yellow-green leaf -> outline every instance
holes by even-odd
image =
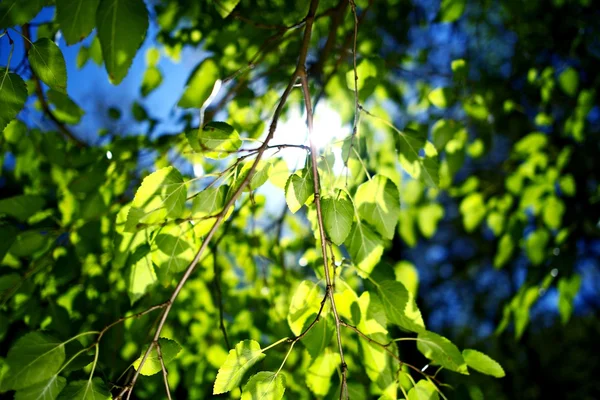
[[[245,373],[255,364],[265,357],[258,342],[251,340],[244,340],[236,345],[229,353],[224,364],[219,368],[213,389],[214,395],[228,392],[240,385],[242,379]]]
[[[503,369],[500,364],[490,357],[483,353],[476,350],[470,349],[465,349],[462,353],[468,367],[475,369],[479,372],[499,378],[504,377],[505,373]]]
[[[160,347],[160,356],[156,345],[153,346],[151,351],[141,368],[140,374],[147,376],[153,375],[161,371],[162,369],[160,358],[161,358],[165,366],[174,359],[181,350],[181,346],[176,341],[165,338],[159,338],[158,343]],[[133,363],[133,367],[137,370],[148,347],[146,346],[137,360]]]

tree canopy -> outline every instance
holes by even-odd
[[[0,11],[0,394],[18,399],[319,399],[386,400],[592,398],[600,397],[600,362],[590,352],[600,330],[596,314],[600,308],[600,110],[597,91],[600,86],[600,8],[590,0],[500,1],[427,0],[1,0]]]

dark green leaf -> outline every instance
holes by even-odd
[[[74,44],[82,40],[89,35],[95,26],[96,18],[96,13],[100,0],[56,0],[56,21],[59,23],[61,31],[68,45]]]
[[[60,92],[66,93],[67,85],[67,74],[65,61],[62,53],[58,46],[51,40],[46,38],[42,38],[31,44],[31,48],[28,52],[28,58],[33,71],[39,79],[53,89]]]
[[[25,1],[21,0],[3,0],[0,4],[0,29],[22,25],[29,22],[40,12],[44,5],[44,0],[29,0]]]
[[[98,36],[102,49],[102,53],[105,63],[106,69],[113,84],[119,84],[125,77],[132,63],[133,59],[144,40],[148,26],[148,12],[143,0],[101,0],[97,10],[96,21]]]
[[[27,89],[25,83],[19,75],[10,72],[5,68],[0,68],[0,130],[3,130],[9,122],[16,118],[16,117],[23,107],[27,98]]]
[[[55,400],[66,385],[67,382],[65,378],[55,375],[50,380],[38,383],[32,386],[29,386],[16,392],[14,399],[17,400]]]
[[[71,382],[60,394],[59,400],[110,400],[112,397],[102,379],[97,377],[90,380],[82,380]]]
[[[25,221],[34,214],[39,211],[44,207],[45,201],[43,197],[34,195],[20,195],[3,199],[0,200],[0,215],[5,214],[13,217],[21,221]]]

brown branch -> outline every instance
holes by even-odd
[[[355,102],[355,112],[352,133],[350,141],[350,147],[345,160],[344,161],[344,165],[346,168],[346,185],[347,187],[349,171],[348,168],[348,163],[354,144],[355,138],[357,135],[360,109],[358,84],[357,61],[357,41],[359,20],[357,14],[356,5],[354,0],[349,0],[354,18],[353,47],[352,53],[353,57],[354,86]]]
[[[300,76],[307,114],[307,122],[309,134],[309,140],[311,151],[312,170],[313,174],[314,200],[316,208],[318,225],[320,236],[320,245],[323,257],[325,277],[327,286],[327,291],[331,304],[332,310],[335,320],[337,340],[341,363],[342,379],[340,394],[340,400],[347,398],[347,366],[344,358],[340,325],[340,318],[336,307],[333,288],[328,259],[326,233],[324,227],[321,204],[320,183],[318,168],[317,151],[314,141],[313,114],[307,76],[304,69]]]
[[[41,82],[39,78],[31,68],[32,75],[35,85],[35,90],[43,111],[56,125],[62,134],[72,141],[79,148],[87,147],[87,144],[75,136],[73,132],[62,122],[58,119],[50,109],[49,105],[44,96]],[[26,54],[31,50],[31,38],[29,26],[27,23],[22,26],[22,33],[24,37],[24,43]]]
[[[168,382],[168,373],[164,363],[160,344],[157,340],[156,344],[157,351],[157,355],[161,365],[161,369],[162,371],[165,388],[167,394],[168,400],[172,400],[172,399]]]
[[[305,31],[296,68],[290,80],[281,97],[273,117],[268,134],[258,153],[256,158],[247,175],[226,205],[206,236],[196,255],[184,273],[166,304],[166,306],[155,332],[154,338],[144,355],[129,385],[125,386],[122,391],[118,394],[117,399],[121,399],[126,392],[128,399],[131,394],[136,382],[140,374],[140,371],[147,359],[152,349],[154,344],[159,338],[175,300],[197,265],[219,227],[223,221],[229,209],[235,202],[249,183],[264,153],[268,149],[268,144],[274,135],[280,117],[284,107],[297,79],[305,70],[305,64],[308,51],[315,14],[318,4],[318,0],[312,0],[309,9],[306,19]]]

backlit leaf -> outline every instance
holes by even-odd
[[[149,175],[143,180],[141,185],[137,191],[130,209],[125,227],[125,232],[135,232],[139,223],[146,224],[151,224],[163,221],[166,217],[175,218],[179,217],[183,213],[187,194],[187,188],[182,176],[177,169],[171,166],[161,169]]]
[[[59,121],[74,125],[78,124],[85,113],[69,96],[64,93],[54,90],[49,90],[47,93],[49,103],[54,106],[52,111]]]
[[[217,375],[214,385],[213,394],[219,394],[228,392],[239,386],[245,373],[265,356],[262,351],[258,342],[251,340],[244,340],[236,345],[234,349],[230,350],[225,362],[219,369]]]
[[[282,373],[277,374],[273,372],[262,371],[252,376],[244,387],[242,393],[242,400],[278,400],[282,399],[285,389],[285,377]]]
[[[215,6],[218,12],[221,16],[222,18],[226,18],[234,9],[240,1],[241,0],[222,0],[215,2]]]
[[[353,261],[359,269],[360,276],[368,276],[378,263],[383,253],[383,240],[364,223],[357,221],[354,225],[350,233],[345,242]]]
[[[465,349],[462,353],[464,359],[469,367],[474,369],[482,373],[493,376],[499,378],[506,376],[502,366],[490,357],[483,353],[476,350],[469,349]]]
[[[155,283],[157,279],[148,246],[141,246],[132,256],[132,258],[128,282],[128,294],[132,304],[135,302],[145,294],[150,286]]]
[[[197,137],[199,148],[203,151],[205,156],[209,158],[218,159],[227,157],[241,147],[242,142],[238,133],[235,129],[225,122],[220,122],[214,121],[207,124],[198,131]]]
[[[379,175],[375,175],[372,179],[359,186],[354,197],[355,204],[358,210],[360,217],[374,227],[384,237],[388,239],[392,239],[394,235],[396,226],[400,213],[400,206],[399,193],[395,184],[385,176]]]
[[[219,78],[219,67],[213,59],[206,59],[196,67],[188,79],[185,90],[177,105],[183,108],[195,108],[200,109],[209,98],[213,90],[215,83]]]
[[[420,379],[414,387],[412,387],[408,393],[408,400],[438,400],[439,396],[437,391],[435,387],[432,383],[425,379]]]
[[[341,197],[339,198],[323,198],[321,204],[323,215],[323,220],[326,232],[330,240],[337,245],[341,245],[349,234],[351,229],[354,215],[354,209],[352,203],[346,199]]]
[[[439,18],[441,22],[453,22],[459,19],[462,15],[465,9],[466,5],[466,0],[442,0],[440,8]]]
[[[314,192],[314,186],[312,172],[307,168],[305,168],[298,172],[291,174],[286,182],[285,191],[286,202],[291,212],[296,213],[307,201]]]
[[[425,326],[420,311],[415,303],[414,296],[406,289],[402,283],[395,281],[384,281],[378,287],[379,295],[389,322],[393,323],[406,330],[414,332],[421,332],[425,330]]]
[[[323,297],[323,291],[318,284],[305,280],[300,283],[293,296],[290,304],[287,316],[288,324],[295,336],[300,335],[308,319],[312,316],[316,316],[320,307],[320,303]]]
[[[159,338],[158,343],[160,346],[160,355],[165,366],[174,359],[181,350],[181,346],[176,341],[165,338]],[[158,351],[156,345],[152,347],[152,349],[146,360],[140,370],[140,374],[147,376],[153,375],[161,371],[162,369]],[[137,370],[148,347],[146,346],[137,360],[133,363],[133,367]]]

